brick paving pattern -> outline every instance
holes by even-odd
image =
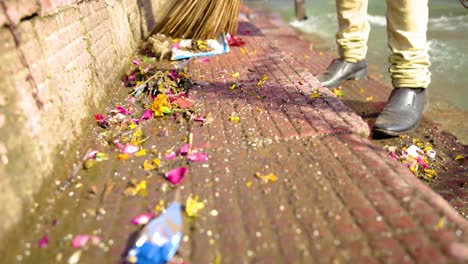
[[[468,223],[439,196],[413,176],[402,164],[389,158],[383,150],[366,139],[369,134],[368,125],[328,90],[320,86],[310,71],[266,38],[255,25],[243,21],[239,30],[248,45],[242,49],[234,47],[228,54],[210,58],[209,62],[189,61],[190,74],[195,84],[189,95],[197,102],[195,109],[199,115],[211,114],[214,121],[204,126],[191,122],[166,120],[158,122],[146,122],[144,134],[153,135],[146,144],[162,150],[181,146],[192,132],[194,148],[208,152],[210,157],[207,163],[190,164],[189,173],[178,188],[184,201],[191,194],[199,195],[206,203],[206,207],[197,219],[185,219],[184,236],[178,255],[187,263],[254,263],[459,263],[468,260]],[[64,237],[68,234],[95,233],[105,241],[105,248],[91,248],[83,252],[80,263],[119,263],[137,229],[129,223],[132,218],[143,211],[152,209],[161,199],[169,203],[173,191],[164,192],[164,179],[146,173],[140,166],[146,158],[138,157],[131,160],[105,162],[81,175],[80,183],[88,187],[94,185],[98,191],[97,197],[86,199],[88,189],[71,185],[65,193],[49,193],[54,199],[38,206],[34,215],[23,222],[32,229],[17,230],[13,242],[2,250],[11,250],[5,255],[8,264],[20,259],[30,263],[48,263],[65,260],[74,252],[69,245],[61,245],[56,238],[47,249],[38,248],[34,243],[45,232],[52,238]],[[150,194],[146,197],[124,197],[122,193],[129,179],[148,180]],[[263,183],[253,176],[257,173],[276,173],[278,182]],[[231,83],[242,82],[242,87],[230,89]],[[230,116],[240,116],[240,122],[229,121]],[[257,85],[264,75],[269,76],[263,85]],[[308,97],[315,91],[322,96],[316,98]],[[180,164],[180,160],[166,162],[175,166]],[[239,78],[231,77],[234,72],[239,72]],[[52,225],[53,219],[59,219],[59,224]]]

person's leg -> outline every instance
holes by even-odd
[[[337,86],[343,81],[349,79],[357,79],[367,76],[367,65],[364,60],[367,52],[367,42],[370,30],[370,26],[367,20],[367,8],[368,0],[336,0],[336,7],[339,29],[336,35],[336,40],[338,47],[339,59],[334,60],[325,72],[317,76],[319,80],[324,86],[331,87]]]
[[[428,0],[387,0],[387,24],[388,44],[392,53],[389,58],[391,65],[389,70],[391,74],[393,84],[395,88],[402,87],[427,88],[430,82],[430,75],[429,68],[430,64],[428,52],[427,38],[426,36],[429,12],[428,7]]]
[[[389,69],[394,87],[387,104],[377,119],[374,127],[374,131],[387,135],[394,136],[410,131],[418,126],[421,120],[424,111],[427,105],[427,88],[430,82],[430,75],[429,68],[430,64],[428,52],[427,39],[426,35],[428,19],[428,0],[387,0],[387,22],[388,44],[392,53],[389,58],[391,65]]]
[[[338,50],[340,58],[348,62],[355,63],[364,59],[365,59],[367,51],[367,43],[370,30],[370,26],[367,20],[367,12],[368,0],[336,0],[336,7],[339,30],[336,35],[336,39],[338,46]]]

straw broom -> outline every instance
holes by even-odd
[[[222,33],[228,33],[235,34],[237,30],[239,13],[241,0],[173,0],[166,10],[166,14],[152,33],[161,33],[174,38],[209,39],[216,39]]]

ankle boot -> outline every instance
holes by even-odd
[[[325,72],[318,75],[317,78],[323,86],[330,88],[338,86],[342,81],[350,79],[359,79],[367,77],[368,73],[367,68],[367,63],[363,60],[356,63],[352,63],[341,59],[334,59]]]

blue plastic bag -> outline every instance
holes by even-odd
[[[182,237],[182,216],[180,203],[174,202],[159,217],[152,220],[143,228],[133,247],[128,251],[127,260],[132,263],[143,264],[163,264],[171,260],[177,251]]]

